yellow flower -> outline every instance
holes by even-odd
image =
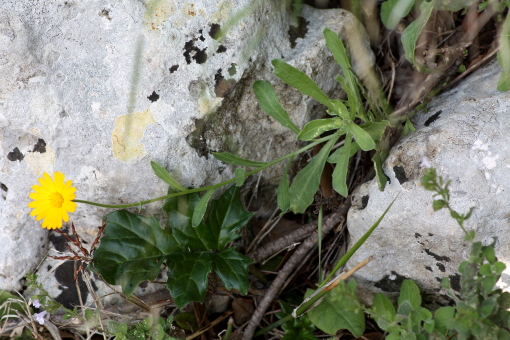
[[[43,178],[39,178],[40,185],[34,185],[32,190],[36,191],[31,193],[30,196],[34,201],[30,202],[28,206],[35,209],[30,213],[39,221],[44,218],[42,225],[43,228],[56,229],[62,227],[62,220],[68,222],[70,218],[68,212],[74,213],[78,205],[73,201],[76,197],[76,188],[72,186],[72,179],[65,183],[65,175],[59,171],[54,174],[54,182],[48,173],[44,173]]]

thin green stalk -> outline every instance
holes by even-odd
[[[319,264],[318,268],[319,272],[319,279],[318,283],[321,285],[323,283],[322,270],[322,239],[323,219],[323,207],[321,203],[319,207],[318,222],[318,258]]]
[[[236,177],[231,179],[211,186],[187,190],[163,196],[152,199],[134,203],[118,205],[114,205],[104,204],[83,200],[75,199],[74,202],[87,204],[101,207],[110,208],[121,208],[140,207],[144,205],[166,199],[189,194],[192,193],[216,189],[225,185],[236,182]],[[246,173],[246,177],[250,176],[261,171],[282,161],[295,156],[317,145],[327,141],[339,135],[333,133],[332,135],[319,139],[296,151],[278,159],[264,165],[250,172]]]

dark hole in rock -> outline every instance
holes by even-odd
[[[216,97],[224,97],[229,93],[231,92],[235,84],[235,81],[231,79],[229,80],[224,79],[223,75],[222,74],[222,69],[219,69],[215,75],[215,93]]]
[[[430,125],[437,120],[442,112],[442,110],[440,110],[428,118],[424,124],[425,126],[429,126]]]
[[[459,292],[461,289],[461,285],[460,280],[461,282],[461,278],[460,274],[456,273],[457,274],[451,275],[449,277],[451,285],[454,290]]]
[[[205,63],[207,59],[206,49],[205,47],[202,51],[197,47],[194,45],[194,41],[193,39],[185,43],[184,50],[185,50],[184,54],[183,54],[188,65],[189,64],[190,64],[192,59],[193,59],[199,64]]]
[[[418,233],[416,233],[414,234],[415,238],[423,237],[422,236],[422,235]]]
[[[221,26],[218,24],[214,23],[210,25],[212,26],[211,27],[209,33],[210,37],[216,40],[219,36],[221,31]]]
[[[8,188],[5,184],[0,182],[0,189],[6,192],[8,192]]]
[[[432,268],[429,266],[425,266],[425,269],[430,270],[428,271],[433,272]]]
[[[159,98],[160,97],[154,90],[153,92],[150,96],[146,97],[152,102],[156,102]]]
[[[407,178],[406,176],[405,169],[401,166],[394,166],[393,169],[395,173],[395,176],[401,185],[409,180]]]
[[[61,286],[57,287],[63,292],[54,299],[68,309],[72,309],[76,306],[80,306],[80,301],[76,284],[74,281],[75,274],[74,265],[74,261],[66,261],[58,267],[55,271],[55,277]],[[78,277],[78,283],[82,297],[83,301],[86,301],[88,292],[87,284],[84,282],[80,273]],[[81,260],[77,262],[78,268],[81,264]]]
[[[360,210],[365,209],[367,207],[369,200],[369,195],[366,195],[362,197],[361,201],[362,205]]]
[[[438,261],[450,262],[452,260],[449,257],[445,256],[440,256],[430,251],[429,249],[425,249],[425,251],[428,255],[433,257],[434,258]]]
[[[62,235],[55,233],[50,233],[49,241],[51,242],[56,250],[60,252],[64,252],[68,250],[67,245],[66,247],[67,242],[66,238]],[[68,229],[64,231],[68,232]]]
[[[390,292],[398,292],[400,289],[403,282],[406,278],[405,276],[400,275],[394,271],[390,271],[392,275],[395,276],[395,279],[390,279],[390,275],[385,275],[381,280],[376,283],[375,282],[375,287],[382,289],[383,291]]]
[[[169,70],[171,72],[169,73],[174,73],[179,67],[179,65],[175,65],[171,66]]]
[[[34,145],[33,152],[45,153],[46,151],[46,142],[42,139],[38,139],[38,142]]]
[[[24,156],[16,146],[11,153],[10,151],[7,156],[7,158],[11,161],[17,161],[15,160],[22,161],[24,157]]]
[[[441,272],[445,272],[446,271],[445,267],[442,263],[438,262],[437,261],[436,265],[439,269]]]
[[[220,53],[226,52],[227,48],[223,45],[220,45],[217,50],[217,51],[215,52]]]
[[[304,38],[306,35],[308,31],[307,27],[309,23],[304,17],[299,16],[297,19],[298,21],[298,26],[293,26],[291,25],[288,32],[291,46],[291,48],[295,48],[297,38]]]

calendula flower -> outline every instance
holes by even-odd
[[[65,182],[65,175],[60,172],[55,172],[53,181],[49,173],[44,173],[43,178],[39,178],[40,185],[34,185],[32,190],[36,191],[31,193],[29,197],[35,200],[29,203],[29,207],[34,208],[30,215],[35,216],[38,221],[43,219],[42,228],[55,229],[62,227],[62,220],[68,222],[70,218],[68,212],[74,213],[78,205],[73,201],[76,197],[75,193],[76,188],[72,186],[72,180]]]

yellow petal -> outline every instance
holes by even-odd
[[[69,201],[64,201],[62,208],[69,212],[73,213],[75,212],[77,208],[77,204],[75,202]]]
[[[64,184],[65,176],[62,172],[59,171],[54,174],[54,184],[56,192],[62,193],[62,189]]]
[[[41,194],[45,194],[47,195],[51,194],[51,191],[50,191],[46,188],[42,186],[38,185],[35,185],[31,188],[36,192]]]

